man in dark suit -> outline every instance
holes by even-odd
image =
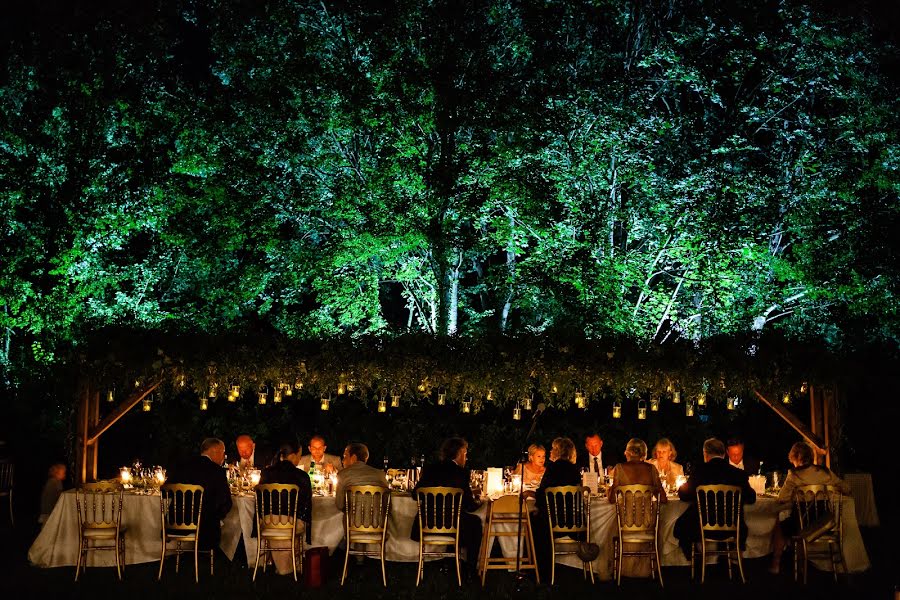
[[[744,453],[744,442],[742,438],[738,437],[730,437],[726,443],[726,449],[729,464],[742,470],[749,475],[758,473],[760,466],[760,461]]]
[[[700,540],[700,527],[696,491],[699,485],[728,485],[741,487],[741,505],[753,504],[756,500],[755,491],[750,487],[747,473],[729,464],[726,455],[725,445],[720,439],[710,438],[704,442],[703,448],[704,464],[698,466],[685,484],[678,489],[679,499],[690,504],[688,508],[677,520],[674,527],[674,535],[679,541],[679,545],[689,560],[692,545]],[[742,519],[740,524],[739,541],[741,548],[745,546],[747,534],[746,520]]]
[[[481,505],[475,500],[470,484],[470,473],[465,467],[467,456],[467,441],[458,437],[451,437],[443,442],[440,452],[440,462],[424,467],[413,494],[414,498],[418,489],[426,487],[451,487],[463,489],[462,504],[462,513],[460,517],[460,546],[466,550],[467,573],[473,574],[476,570],[482,535],[482,522],[477,516],[470,513]],[[418,518],[414,521],[410,538],[415,541],[419,541],[420,534]]]
[[[203,486],[202,507],[198,543],[200,550],[210,550],[218,547],[221,535],[221,522],[232,508],[232,500],[226,474],[222,467],[225,459],[225,443],[215,438],[207,438],[201,445],[200,454],[179,465],[169,474],[168,483],[179,483]]]

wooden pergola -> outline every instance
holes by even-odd
[[[80,386],[77,416],[76,445],[76,467],[75,478],[77,484],[96,480],[100,437],[133,408],[162,384],[164,378],[160,377],[139,386],[123,401],[101,420],[100,415],[101,394],[89,378],[85,378]],[[770,400],[758,391],[754,390],[756,397],[787,423],[815,449],[816,463],[822,462],[830,468],[832,461],[831,440],[838,424],[837,393],[834,388],[810,386],[808,390],[810,403],[809,426],[784,404]]]

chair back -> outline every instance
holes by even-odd
[[[292,484],[282,484],[273,483],[257,485],[255,490],[257,526],[259,530],[268,529],[286,529],[290,530],[295,527],[299,492],[299,486]]]
[[[518,520],[519,500],[518,495],[504,495],[491,502],[489,506],[490,516],[494,521],[509,519]],[[526,519],[528,514],[527,505],[524,501],[522,504],[522,512]]]
[[[416,493],[420,534],[449,535],[456,535],[459,529],[463,491],[461,488],[445,487],[424,487],[418,489]]]
[[[96,484],[86,484],[75,491],[75,497],[78,520],[80,530],[88,529],[116,529],[120,528],[123,500],[123,490],[117,487],[113,487]]]
[[[551,532],[567,534],[583,532],[587,531],[589,522],[589,504],[586,500],[587,490],[581,486],[560,486],[545,488],[546,505]]]
[[[799,526],[801,530],[805,529],[817,523],[823,523],[830,520],[830,531],[840,531],[842,524],[842,504],[843,494],[840,487],[831,485],[804,485],[795,487],[792,498],[799,521]]]
[[[345,491],[345,526],[347,534],[358,533],[379,534],[385,531],[390,510],[391,502],[391,494],[388,489],[380,486],[361,485],[359,486],[349,486]]]
[[[14,478],[14,463],[3,460],[5,461],[0,461],[0,493],[8,493],[13,488]]]
[[[649,485],[633,484],[620,486],[615,491],[616,504],[617,524],[620,535],[632,533],[644,533],[657,531],[659,519],[659,492]]]
[[[199,485],[183,484],[167,484],[160,487],[162,526],[165,531],[176,533],[188,533],[197,530],[200,525],[204,487]]]
[[[741,499],[741,490],[740,486],[720,485],[699,485],[696,490],[697,498],[697,508],[699,513],[701,528],[701,533],[717,532],[721,534],[730,532],[736,535],[739,530],[742,510]]]

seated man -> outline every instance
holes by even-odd
[[[319,435],[315,435],[310,440],[308,447],[310,454],[302,456],[299,463],[300,468],[308,472],[314,462],[317,470],[326,474],[331,474],[339,471],[343,468],[340,458],[334,455],[326,454],[327,447],[324,438]]]
[[[201,443],[200,454],[177,466],[170,472],[167,483],[179,483],[203,486],[202,508],[198,538],[198,546],[200,550],[211,550],[219,546],[221,534],[221,523],[232,507],[232,500],[225,470],[222,468],[225,458],[225,443],[215,438],[208,438]]]
[[[335,496],[335,502],[338,509],[343,511],[345,504],[345,491],[350,486],[376,486],[385,488],[389,487],[383,470],[366,465],[369,455],[367,446],[360,443],[350,443],[345,449],[343,455],[344,468],[337,476],[337,484]]]
[[[678,489],[679,499],[690,504],[688,508],[677,520],[674,527],[674,536],[679,540],[679,544],[687,559],[690,559],[692,545],[701,540],[699,515],[696,505],[697,501],[696,490],[699,485],[728,485],[741,487],[741,505],[753,504],[756,500],[756,494],[749,484],[748,473],[727,463],[725,445],[720,439],[710,438],[705,441],[703,447],[704,464],[698,466],[685,484]],[[738,542],[743,550],[746,543],[747,531],[746,521],[741,519]]]
[[[305,529],[307,543],[311,543],[312,495],[312,487],[309,477],[297,467],[302,452],[297,442],[286,442],[281,445],[274,464],[261,472],[260,484],[290,484],[299,486],[296,511],[297,519],[295,530],[302,533]],[[272,552],[272,556],[278,574],[284,575],[293,574],[290,552]],[[287,514],[285,510],[293,512],[294,506],[286,500],[281,505],[277,514]],[[271,540],[271,547],[290,547],[290,540]],[[256,524],[254,521],[254,535]]]
[[[470,474],[466,467],[468,444],[463,438],[451,437],[444,441],[440,450],[440,462],[428,465],[422,469],[421,476],[413,492],[414,499],[418,489],[426,487],[448,487],[461,488],[463,492],[460,522],[459,540],[460,546],[466,550],[466,561],[470,575],[476,573],[482,534],[482,522],[480,518],[470,513],[478,508],[480,504],[475,501],[470,484]],[[418,543],[420,535],[418,518],[414,521],[410,538]]]
[[[760,461],[745,454],[744,450],[745,445],[741,437],[730,437],[726,443],[726,450],[728,457],[728,461],[730,465],[743,470],[748,474],[756,474],[760,468]]]
[[[243,434],[236,438],[236,445],[239,457],[238,465],[241,470],[256,467],[255,456],[255,443],[251,436]]]

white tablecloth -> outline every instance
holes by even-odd
[[[28,553],[29,562],[40,567],[74,566],[77,562],[78,526],[73,491],[64,493]],[[126,528],[126,564],[153,562],[159,559],[161,545],[159,496],[125,494],[123,509],[123,524]],[[410,562],[418,560],[418,543],[410,540],[409,536],[416,513],[416,503],[407,494],[393,494],[385,556],[388,560]],[[242,534],[247,556],[252,563],[256,556],[256,539],[251,536],[255,508],[253,496],[236,496],[232,510],[223,523],[221,549],[232,559]],[[612,538],[616,530],[615,507],[603,497],[594,497],[591,502],[591,539],[600,545],[601,553],[593,564],[594,571],[603,579],[610,579],[612,572]],[[757,503],[746,508],[745,517],[749,531],[745,557],[753,558],[771,553],[771,533],[781,507],[772,498],[760,498]],[[313,497],[313,511],[312,546],[327,546],[332,553],[343,538],[342,516],[331,497]],[[853,498],[847,497],[844,501],[843,519],[845,560],[851,573],[869,569],[870,563],[857,523]],[[673,535],[674,523],[688,505],[675,499],[662,506],[660,519],[661,559],[664,566],[688,565]],[[93,552],[88,555],[88,566],[111,566],[115,564],[112,552]],[[516,539],[512,537],[501,538],[501,548],[505,556],[515,556]],[[575,557],[563,557],[560,562],[580,569],[581,565]],[[486,509],[483,505],[475,514],[484,519]],[[820,568],[830,568],[830,564],[819,564]]]
[[[850,488],[855,504],[855,514],[860,526],[869,527],[878,527],[880,522],[875,501],[872,476],[870,473],[846,473],[844,480]]]

